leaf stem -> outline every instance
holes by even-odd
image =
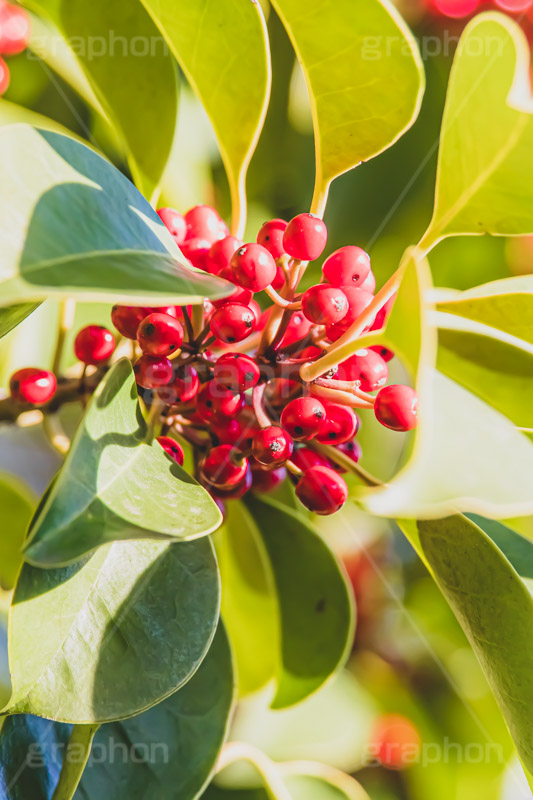
[[[66,749],[58,783],[52,796],[52,800],[72,800],[76,791],[89,758],[94,737],[99,727],[99,723],[92,725],[74,725]]]

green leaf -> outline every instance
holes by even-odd
[[[186,302],[199,303],[206,296],[224,296],[229,292],[222,281],[190,268],[156,214],[131,183],[110,164],[87,147],[68,137],[23,125],[14,125],[0,129],[0,143],[4,164],[0,186],[0,248],[3,256],[0,271],[0,303],[5,306],[26,303],[36,303],[48,297],[73,297],[80,300],[155,305]]]
[[[489,233],[499,235],[513,235],[533,232],[533,108],[529,78],[529,50],[525,36],[516,22],[502,14],[491,12],[476,16],[467,26],[460,40],[451,72],[442,124],[434,212],[432,220],[420,246],[427,251],[443,238],[453,235]]]
[[[111,800],[140,800],[148,797],[152,800],[164,800],[170,796],[176,800],[189,800],[201,791],[214,767],[219,750],[224,740],[233,697],[233,676],[230,650],[224,628],[220,625],[212,645],[195,675],[178,691],[151,709],[130,719],[101,726],[93,742],[93,752],[76,793],[75,800],[91,800],[98,796]],[[17,715],[6,719],[0,735],[0,784],[3,800],[17,800],[30,797],[34,800],[51,800],[71,726],[47,721],[30,715]],[[108,765],[110,755],[115,755],[112,770]]]
[[[490,327],[533,345],[533,326],[531,322],[533,315],[533,276],[526,275],[513,277],[488,283],[463,292],[459,292],[447,299],[437,300],[437,308],[439,312],[457,315]]]
[[[439,329],[439,341],[438,364],[440,371],[482,399],[514,422],[518,427],[533,428],[533,406],[531,402],[533,391],[533,346],[523,342],[523,347],[514,346],[506,341],[484,334],[483,328],[478,332],[475,323],[455,316],[439,314],[438,318],[442,325]],[[498,336],[498,330],[487,328],[485,330]]]
[[[316,178],[313,210],[322,213],[329,185],[334,178],[359,164],[377,155],[394,143],[411,126],[418,115],[425,83],[423,67],[416,43],[400,14],[390,3],[377,0],[338,0],[333,9],[329,0],[315,0],[311,6],[303,7],[301,0],[273,0],[273,4],[289,34],[304,72],[309,91],[315,131],[316,157]]]
[[[231,641],[237,669],[239,693],[245,695],[255,692],[274,678],[276,672],[278,623],[274,583],[266,550],[254,519],[243,503],[230,503],[228,507],[227,516],[221,529],[215,534],[214,539],[223,588],[221,612]]]
[[[149,14],[139,0],[95,0],[89,5],[83,0],[30,0],[31,6],[49,15],[68,42],[72,43],[77,60],[106,115],[125,144],[130,155],[130,166],[139,189],[150,199],[161,178],[172,146],[177,108],[177,81],[173,60]]]
[[[0,505],[2,516],[2,523],[0,535],[0,588],[6,590],[12,589],[15,583],[18,571],[23,561],[22,548],[27,529],[37,501],[24,485],[11,475],[0,473]]]
[[[282,708],[295,704],[314,692],[342,665],[350,650],[353,640],[354,618],[353,599],[338,563],[333,554],[311,526],[300,516],[273,500],[251,497],[246,502],[262,538],[269,560],[276,592],[279,624],[279,651],[276,680],[276,694],[272,702],[272,708]]]
[[[21,304],[0,308],[0,338],[7,334],[34,311],[39,305],[39,303],[30,303],[26,304]]]
[[[487,534],[502,552],[521,577],[526,580],[533,579],[533,546],[530,540],[525,538],[509,527],[495,520],[490,520],[475,514],[468,514],[467,517]]]
[[[270,64],[266,30],[259,3],[236,0],[203,0],[197,3],[186,0],[141,0],[163,34],[192,87],[203,104],[218,140],[221,154],[229,181],[233,207],[234,231],[242,235],[246,218],[245,180],[247,168],[262,128],[270,91]]]
[[[10,611],[9,656],[13,687],[12,696],[4,714],[34,714],[58,721],[82,724],[111,721],[135,715],[155,705],[178,689],[193,675],[205,656],[216,628],[219,608],[219,580],[213,548],[208,538],[194,542],[175,544],[147,541],[114,543],[101,548],[94,554],[68,567],[59,569],[41,569],[25,564],[19,577]]]
[[[26,559],[37,566],[57,566],[67,564],[99,546],[115,540],[146,538],[191,539],[206,535],[217,528],[222,518],[218,508],[206,490],[165,454],[156,440],[149,444],[146,440],[146,426],[141,414],[131,362],[123,358],[111,368],[99,385],[76,434],[65,462],[35,522],[25,553]]]
[[[513,567],[482,529],[463,516],[456,515],[447,519],[417,522],[420,546],[439,586],[462,626],[479,660],[504,716],[524,764],[529,771],[533,772],[533,720],[530,712],[533,701],[533,598]]]

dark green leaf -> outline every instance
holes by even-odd
[[[75,800],[92,800],[97,797],[114,800],[165,800],[170,796],[175,800],[189,800],[197,795],[208,779],[224,740],[233,697],[233,677],[230,651],[224,629],[220,626],[209,651],[196,673],[185,686],[151,709],[130,719],[101,726],[94,740],[92,753],[75,796]],[[3,800],[50,800],[56,783],[71,726],[52,722],[29,715],[17,715],[6,720],[0,734],[0,789]]]
[[[219,584],[217,567],[211,542],[206,538],[195,542],[174,544],[147,541],[114,543],[101,548],[93,555],[65,568],[50,570],[24,565],[17,584],[10,614],[9,658],[13,684],[13,694],[6,713],[26,713],[79,724],[112,721],[140,713],[164,699],[190,678],[204,658],[216,627],[219,608]]]
[[[157,441],[146,443],[146,428],[139,406],[135,381],[130,362],[125,358],[115,364],[98,386],[71,446],[69,453],[50,494],[35,522],[25,555],[27,560],[37,565],[48,566],[64,565],[103,544],[117,540],[141,538],[191,539],[208,534],[217,528],[221,521],[220,511],[208,493],[182,468],[166,456]]]
[[[38,307],[39,303],[30,303],[26,304],[21,304],[0,308],[0,337],[2,337],[8,333],[13,329],[28,316]]]
[[[251,497],[246,503],[261,534],[268,556],[276,591],[279,620],[279,653],[277,671],[277,691],[271,707],[281,708],[295,704],[317,690],[342,664],[353,642],[354,613],[352,598],[334,555],[314,530],[304,519],[273,500]]]
[[[66,136],[24,125],[13,125],[0,129],[0,146],[3,158],[3,170],[0,185],[0,248],[2,255],[0,270],[1,305],[34,304],[48,297],[73,297],[80,300],[155,305],[185,302],[200,303],[204,296],[225,296],[232,288],[213,277],[190,268],[167,231],[151,207],[128,180],[108,162],[87,147]]]

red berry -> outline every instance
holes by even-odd
[[[286,280],[285,276],[285,272],[281,266],[277,266],[276,271],[276,276],[272,282],[272,286],[275,290],[279,291],[285,284]]]
[[[248,306],[238,303],[227,303],[216,311],[211,318],[210,322],[211,332],[216,338],[225,343],[234,343],[239,342],[247,338],[253,331],[257,324],[257,319],[253,310]]]
[[[233,419],[212,419],[210,425],[210,432],[216,444],[229,444],[236,445],[244,449],[248,449],[251,445],[255,427],[243,419],[240,416]]]
[[[214,301],[214,307],[219,308],[230,302],[235,303],[239,303],[245,305],[249,305],[253,297],[253,292],[246,288],[235,285],[235,281],[233,273],[229,267],[225,267],[217,276],[234,284],[235,288],[231,295],[221,299]]]
[[[229,487],[220,487],[207,483],[207,489],[215,501],[225,501],[242,498],[252,487],[253,477],[252,470],[248,464],[244,477],[236,485]]]
[[[376,315],[375,319],[370,329],[373,330],[379,330],[383,328],[391,311],[393,306],[396,299],[397,294],[395,293],[385,304]]]
[[[189,210],[185,215],[185,219],[187,226],[187,239],[202,239],[206,240],[211,244],[220,239],[224,238],[228,233],[227,228],[221,219],[217,211],[211,207],[206,205],[198,205]]]
[[[290,460],[300,469],[304,472],[306,472],[313,467],[318,466],[332,467],[333,466],[329,459],[313,450],[306,447],[301,447],[296,450]]]
[[[324,406],[318,399],[311,397],[300,397],[289,402],[284,409],[281,416],[281,422],[283,427],[289,432],[293,439],[300,441],[312,439],[320,432],[326,418],[326,414]]]
[[[155,389],[166,385],[171,381],[173,374],[173,364],[165,357],[161,357],[144,354],[134,364],[134,371],[137,383],[144,388],[149,389]]]
[[[377,761],[389,769],[401,769],[409,765],[417,755],[421,743],[418,731],[412,722],[405,717],[398,715],[384,715],[377,720],[371,735],[371,744],[372,752],[376,757]]]
[[[304,213],[296,216],[289,223],[283,235],[283,245],[286,252],[294,258],[306,261],[316,260],[321,255],[325,248],[327,241],[327,229],[321,218],[311,213]]]
[[[358,287],[373,294],[376,288],[376,280],[374,275],[372,271],[370,271],[365,281]]]
[[[255,292],[261,291],[268,287],[276,277],[277,267],[273,257],[267,249],[260,245],[252,243],[244,245],[235,251],[231,259],[231,269],[236,283]]]
[[[340,364],[336,376],[337,380],[359,381],[361,389],[366,392],[372,392],[385,385],[388,379],[388,368],[386,363],[380,355],[373,350],[369,349],[363,349],[358,351],[352,356]]]
[[[267,493],[274,490],[285,481],[287,474],[285,467],[279,467],[275,469],[267,469],[257,465],[252,464],[252,474],[253,480],[252,487],[253,491],[261,493]]]
[[[256,386],[260,377],[260,369],[252,357],[239,353],[226,353],[218,358],[214,368],[214,376],[218,383],[230,390],[236,392],[243,392]]]
[[[197,371],[190,365],[186,364],[175,368],[171,382],[157,391],[158,396],[165,404],[170,405],[178,404],[185,405],[191,403],[198,393],[200,385]]]
[[[187,231],[187,225],[184,217],[176,210],[172,208],[165,207],[157,210],[157,213],[165,226],[174,238],[177,244],[179,245],[184,242]]]
[[[325,422],[317,436],[317,441],[324,444],[338,444],[346,442],[353,439],[359,428],[359,419],[352,409],[346,406],[329,403],[325,406],[326,412],[326,418]]]
[[[210,240],[201,238],[187,238],[180,246],[181,251],[183,254],[191,263],[195,268],[207,271],[207,259],[211,244]]]
[[[319,284],[312,287],[305,292],[302,298],[302,310],[307,319],[316,324],[334,324],[341,321],[346,315],[349,308],[347,298],[342,289],[324,284]]]
[[[244,457],[238,458],[239,452],[231,445],[227,445],[223,444],[213,448],[204,460],[201,468],[204,478],[211,484],[216,487],[231,487],[237,485],[244,478],[249,467],[248,459]]]
[[[362,455],[362,450],[361,446],[357,440],[353,439],[353,440],[339,444],[337,445],[337,449],[347,455],[350,459],[356,463],[358,463]],[[335,464],[335,468],[340,472],[346,471]]]
[[[224,269],[230,266],[231,259],[236,250],[243,245],[241,240],[233,236],[228,236],[215,242],[211,246],[207,255],[206,264],[207,271],[212,274],[217,275]]]
[[[313,323],[305,317],[303,313],[297,312],[293,313],[281,344],[286,347],[303,338],[308,334],[312,327]],[[272,307],[267,309],[261,316],[260,329],[263,329],[267,322],[272,311]]]
[[[384,361],[387,362],[391,361],[394,357],[394,352],[387,348],[379,345],[376,345],[369,348],[379,354]]]
[[[284,464],[291,457],[293,450],[293,442],[288,433],[281,428],[276,426],[272,426],[258,431],[254,437],[252,447],[253,457],[261,464],[267,466]]]
[[[166,436],[161,436],[156,439],[167,454],[171,458],[182,467],[184,461],[184,452],[180,444],[170,437]]]
[[[10,72],[7,64],[4,59],[0,57],[0,95],[4,94],[7,90],[9,86],[10,82]]]
[[[10,3],[0,6],[0,53],[7,55],[16,55],[22,52],[27,48],[30,37],[30,18],[27,12],[23,9]]]
[[[83,363],[89,365],[96,365],[109,359],[115,348],[115,340],[113,335],[107,328],[97,325],[91,325],[84,328],[77,334],[74,344],[74,351],[77,358]]]
[[[408,431],[413,429],[417,426],[418,418],[418,396],[413,388],[403,385],[392,385],[384,387],[377,395],[374,410],[377,420],[386,427],[398,431]]]
[[[335,341],[347,331],[360,315],[374,299],[372,295],[364,290],[356,287],[344,286],[342,289],[348,301],[348,311],[342,320],[338,323],[328,326],[326,330],[327,338],[331,341]],[[372,321],[362,330],[366,331],[370,329]]]
[[[306,508],[320,515],[329,515],[339,510],[347,500],[348,492],[344,479],[331,468],[323,466],[315,466],[306,471],[296,487],[296,495]]]
[[[114,305],[112,309],[111,316],[112,323],[122,336],[132,340],[136,339],[138,327],[144,318],[145,318],[154,310],[149,307],[139,307]]]
[[[183,342],[184,334],[182,325],[176,318],[164,313],[155,312],[148,315],[141,323],[138,328],[137,335],[137,340],[139,345],[144,353],[157,356],[167,356],[179,349]]]
[[[215,380],[211,380],[202,387],[198,395],[197,402],[197,412],[205,422],[209,422],[215,417],[222,419],[235,416],[242,410],[244,403],[244,397],[240,394],[236,394],[217,383]]]
[[[257,243],[266,248],[272,255],[276,259],[281,257],[285,252],[283,244],[283,236],[288,224],[285,220],[277,218],[264,223],[257,236]]]
[[[359,247],[355,246],[347,246],[339,249],[329,256],[324,263],[322,267],[322,271],[325,279],[331,284],[338,287],[347,286],[360,286],[364,283],[371,271],[371,263],[369,255]]]
[[[40,405],[49,401],[54,395],[56,388],[56,379],[54,374],[47,370],[32,367],[20,369],[10,377],[9,385],[11,397],[17,402],[28,403],[35,405]]]

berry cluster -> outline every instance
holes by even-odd
[[[243,496],[249,489],[264,492],[272,490],[289,475],[304,506],[319,514],[330,514],[340,509],[348,497],[343,472],[355,470],[362,453],[356,438],[361,423],[355,409],[373,409],[379,422],[394,431],[409,431],[417,425],[417,394],[408,386],[388,384],[388,363],[394,354],[382,346],[357,350],[351,357],[310,382],[301,378],[301,366],[318,363],[339,338],[356,327],[360,333],[382,328],[395,296],[377,297],[369,255],[357,246],[343,247],[326,258],[322,266],[322,282],[298,294],[298,283],[308,262],[322,256],[328,236],[324,221],[310,213],[299,214],[288,223],[278,218],[263,224],[254,243],[245,243],[232,236],[214,208],[197,206],[183,216],[168,207],[157,212],[184,254],[194,266],[230,281],[236,287],[228,298],[212,302],[206,299],[202,308],[168,306],[163,308],[115,306],[110,314],[114,326],[123,338],[133,340],[135,377],[164,451],[180,465],[185,454],[175,435],[192,446],[197,477],[218,502]],[[57,386],[54,375],[44,370],[24,369],[12,375],[11,396],[19,402],[39,405],[50,401]],[[97,369],[107,362],[115,350],[115,337],[106,329],[92,324],[78,333],[74,348],[78,360]],[[254,295],[260,291],[274,302],[263,313]]]
[[[24,9],[9,3],[5,0],[0,0],[0,95],[4,94],[8,89],[10,81],[10,72],[7,64],[3,57],[17,55],[24,51],[28,46],[30,34],[30,19],[28,14]]]

